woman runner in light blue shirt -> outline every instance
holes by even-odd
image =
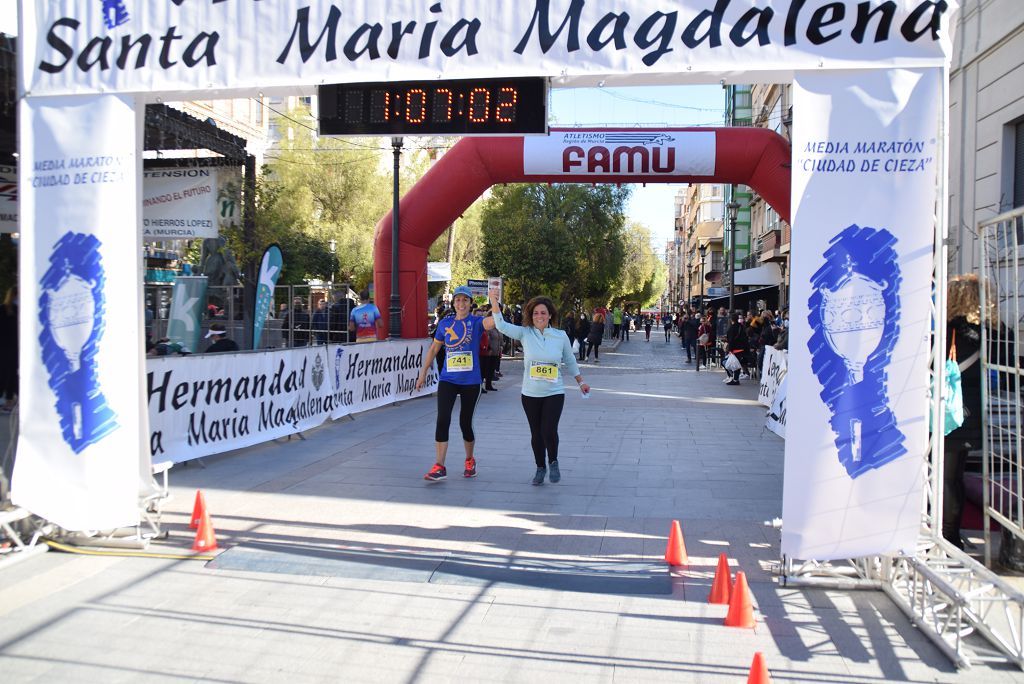
[[[500,332],[522,343],[524,362],[521,400],[531,429],[531,444],[537,468],[532,484],[542,485],[550,467],[550,481],[555,484],[561,480],[558,462],[558,424],[564,404],[565,392],[562,377],[562,364],[575,379],[586,397],[591,388],[584,382],[569,340],[565,332],[550,325],[558,314],[551,300],[545,297],[534,297],[526,306],[524,313],[524,326],[518,326],[505,321],[501,315],[496,295],[492,291],[490,301],[495,325]]]

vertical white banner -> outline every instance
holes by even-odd
[[[793,222],[791,316],[787,423],[792,423],[802,438],[786,441],[783,513],[782,553],[792,558],[825,560],[913,550],[920,529],[927,434],[930,298],[939,146],[940,68],[800,74],[794,85]]]
[[[18,179],[22,201],[20,357],[21,401],[19,443],[12,484],[13,502],[69,530],[106,529],[133,524],[138,520],[140,445],[145,443],[146,420],[140,413],[140,364],[128,362],[140,358],[140,297],[136,133],[137,120],[131,97],[104,95],[83,97],[24,98],[20,105],[22,145]]]

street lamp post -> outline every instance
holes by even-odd
[[[336,255],[336,248],[337,244],[335,239],[330,239],[328,243],[329,249],[332,256],[332,268],[330,280],[330,294],[333,296],[335,277],[337,264]]]
[[[730,200],[726,205],[727,213],[729,224],[730,239],[729,248],[729,262],[728,264],[730,276],[729,281],[729,297],[728,304],[730,317],[734,315],[735,275],[736,241],[736,227],[738,211],[740,207],[739,203],[734,200]]]
[[[704,283],[705,279],[704,277],[705,273],[705,260],[707,249],[707,244],[703,244],[698,247],[700,262],[700,283],[701,287],[700,304],[700,311],[703,316],[705,312]]]
[[[404,139],[400,136],[394,136],[391,140],[394,160],[393,165],[393,199],[391,253],[391,287],[389,313],[389,333],[392,338],[401,338],[401,309],[399,291],[399,250],[398,246],[399,234],[399,187],[400,157]]]
[[[683,260],[680,248],[682,241],[680,237],[674,237],[674,253],[675,257],[674,268],[674,289],[672,301],[672,305],[673,309],[677,309],[679,305],[679,300],[681,299],[680,292],[682,288],[682,275],[683,271],[682,264]]]

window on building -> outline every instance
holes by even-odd
[[[1013,208],[1024,206],[1024,121],[1016,122],[1015,129],[1015,136],[1013,170]]]

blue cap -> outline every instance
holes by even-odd
[[[462,295],[472,300],[472,292],[468,286],[463,285],[456,287],[453,294],[453,298],[456,296]]]

